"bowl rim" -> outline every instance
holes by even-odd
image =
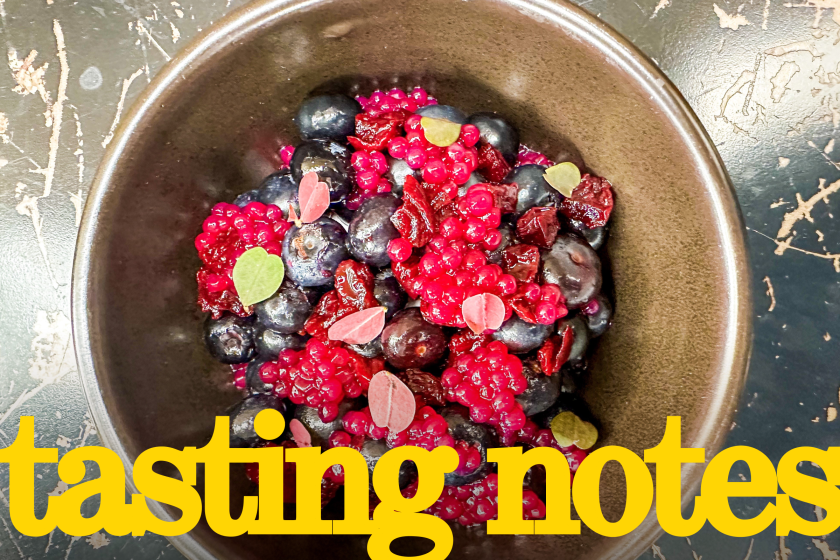
[[[508,5],[529,16],[539,18],[565,30],[609,56],[610,62],[627,74],[645,91],[675,129],[697,163],[700,180],[706,187],[720,237],[724,261],[724,281],[729,297],[725,338],[720,366],[721,380],[710,398],[710,412],[702,423],[692,444],[706,449],[710,457],[722,447],[746,378],[753,339],[751,276],[744,225],[735,190],[714,144],[697,116],[679,91],[652,60],[611,26],[568,0],[491,0],[497,3]],[[256,0],[228,14],[198,35],[179,53],[164,65],[127,112],[102,158],[88,194],[77,239],[71,282],[71,318],[77,365],[83,388],[101,443],[119,455],[125,469],[127,489],[136,494],[132,475],[133,465],[112,421],[98,384],[90,341],[90,327],[88,313],[90,271],[92,267],[90,248],[95,238],[102,201],[120,164],[121,155],[130,138],[150,117],[171,84],[187,79],[208,61],[240,40],[290,15],[317,5],[338,0]],[[637,529],[598,548],[604,558],[637,558],[664,533],[656,519],[655,504]],[[189,560],[210,560],[216,557],[190,533],[167,539]],[[705,465],[683,465],[682,478],[682,507],[686,507],[697,493]],[[174,520],[158,502],[149,502],[150,511],[162,520]]]

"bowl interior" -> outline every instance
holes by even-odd
[[[232,30],[188,50],[189,64],[175,61],[127,121],[106,160],[87,209],[74,282],[76,336],[84,375],[98,424],[107,424],[105,441],[132,459],[148,447],[201,445],[211,430],[213,418],[241,397],[229,384],[229,369],[213,361],[203,346],[194,275],[199,265],[192,243],[212,205],[253,187],[278,166],[277,148],[298,141],[291,119],[299,103],[313,91],[369,91],[377,87],[423,85],[442,101],[467,110],[498,110],[519,126],[524,143],[551,156],[576,148],[593,172],[608,177],[618,191],[608,251],[615,289],[615,326],[602,340],[584,395],[602,425],[603,445],[620,445],[639,452],[659,442],[667,415],[682,415],[685,444],[715,450],[722,440],[743,377],[749,336],[745,258],[737,208],[714,151],[671,86],[608,29],[571,6],[533,2],[372,0],[335,2],[267,2],[256,3],[220,25]],[[631,558],[641,553],[657,533],[655,522],[647,522],[638,532],[616,540],[585,533],[580,536],[486,537],[482,531],[455,530],[455,559],[467,555],[542,558]],[[178,546],[194,557],[263,558],[280,546],[296,557],[365,557],[366,538],[293,536],[221,538],[201,525]],[[607,519],[617,519],[623,511],[623,479],[619,468],[604,471],[601,500]],[[700,481],[697,469],[685,472],[686,488]],[[251,489],[237,482],[234,497]]]

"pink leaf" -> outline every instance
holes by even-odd
[[[467,298],[462,305],[462,312],[464,320],[472,331],[477,334],[481,334],[488,330],[494,331],[500,327],[504,319],[505,311],[504,304],[499,297],[490,293],[483,293]]]
[[[294,222],[298,222],[300,220],[299,219],[291,203],[290,202],[288,206],[289,208],[288,221]]]
[[[327,184],[319,181],[317,173],[313,171],[305,174],[302,178],[299,185],[299,202],[301,210],[300,221],[304,223],[310,223],[318,219],[328,209],[330,202],[330,194]]]
[[[289,427],[294,440],[298,447],[302,448],[305,447],[311,447],[311,435],[303,424],[296,418],[290,421]]]
[[[386,427],[393,432],[400,432],[408,428],[414,418],[416,410],[416,401],[412,392],[400,379],[388,372],[382,371],[373,376],[369,385],[368,394],[369,408],[373,422],[379,427]]]
[[[373,307],[348,315],[335,323],[328,329],[328,338],[350,344],[365,344],[375,339],[384,330],[386,307]]]

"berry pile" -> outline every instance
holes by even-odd
[[[439,498],[426,512],[448,521],[456,521],[464,526],[472,526],[496,519],[498,514],[498,476],[493,472],[477,482],[456,487],[447,486]],[[545,518],[546,513],[546,507],[544,503],[535,492],[527,488],[523,488],[523,519],[530,520]],[[403,496],[410,498],[416,494],[418,484],[414,483],[402,491]]]
[[[398,446],[453,447],[459,456],[458,468],[444,476],[444,492],[426,512],[469,527],[497,517],[497,477],[486,451],[497,446],[552,447],[565,454],[573,474],[589,452],[567,443],[589,446],[597,440],[597,428],[574,412],[575,425],[566,429],[576,380],[586,370],[593,343],[611,324],[613,305],[604,292],[599,250],[605,243],[615,197],[610,182],[582,171],[570,156],[556,155],[560,167],[543,154],[522,146],[517,128],[497,113],[480,112],[468,115],[416,88],[373,92],[370,96],[319,95],[304,101],[294,118],[302,142],[279,149],[280,168],[258,187],[213,207],[194,243],[203,264],[197,274],[199,306],[209,314],[204,339],[211,355],[231,368],[232,383],[248,394],[228,414],[233,418],[250,418],[266,407],[280,411],[294,428],[273,442],[262,441],[247,422],[232,422],[237,445],[349,447],[361,452],[371,472],[384,453]],[[522,490],[525,519],[544,518],[544,470],[530,470]],[[332,500],[345,479],[338,464],[322,474],[322,507]],[[398,481],[406,497],[414,496],[419,483],[413,463],[402,465]],[[270,270],[274,274],[242,284],[232,270],[242,271],[256,254],[251,270]],[[284,502],[296,501],[294,463],[284,466]],[[247,466],[246,474],[255,484],[261,482],[256,464]]]
[[[195,238],[195,245],[203,265],[197,274],[199,294],[198,302],[203,312],[210,312],[214,318],[219,318],[225,310],[241,316],[250,315],[251,311],[245,308],[239,298],[232,281],[232,271],[237,258],[252,247],[263,247],[269,254],[280,255],[281,251],[280,245],[291,224],[283,218],[283,213],[275,206],[252,201],[243,208],[223,202],[214,206],[209,217],[204,220],[201,233]]]

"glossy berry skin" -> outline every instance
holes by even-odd
[[[225,315],[218,319],[208,318],[205,324],[204,336],[206,345],[211,355],[222,363],[231,364],[238,364],[247,362],[256,355],[256,346],[254,330],[254,322],[252,318],[244,318],[232,315]]]
[[[426,117],[447,120],[454,123],[463,125],[468,123],[467,115],[460,110],[452,106],[435,104],[436,105],[429,105],[417,109],[416,114]]]
[[[412,176],[416,179],[420,180],[420,171],[412,169],[404,159],[399,159],[387,156],[388,170],[383,176],[391,183],[391,192],[398,195],[402,194],[406,176]]]
[[[278,292],[270,298],[255,305],[255,311],[258,321],[263,325],[280,333],[286,334],[295,333],[302,330],[306,321],[311,313],[312,308],[305,294],[291,282],[287,280],[281,286]]]
[[[347,146],[333,141],[317,140],[309,140],[297,146],[290,164],[292,176],[298,185],[303,176],[310,172],[316,172],[320,181],[325,182],[329,188],[331,202],[335,203],[344,200],[350,192],[353,185],[351,175],[350,151]]]
[[[270,175],[263,181],[258,190],[258,196],[257,200],[265,204],[275,204],[282,212],[285,219],[289,219],[289,205],[291,204],[295,211],[296,215],[300,216],[300,208],[298,198],[298,186],[288,169],[284,169]]]
[[[520,216],[533,207],[556,206],[557,193],[542,176],[547,168],[541,165],[529,164],[514,168],[504,179],[503,183],[515,183],[519,186],[515,215]]]
[[[589,345],[590,335],[585,316],[579,314],[572,317],[568,317],[558,322],[556,331],[561,337],[566,327],[571,327],[574,334],[574,339],[568,361],[573,362],[582,359],[585,355]]]
[[[514,165],[517,161],[520,142],[518,130],[503,118],[497,114],[492,112],[481,112],[473,114],[469,118],[469,123],[477,127],[480,133],[480,141],[488,143],[499,151],[510,165]]]
[[[248,363],[246,371],[246,389],[251,394],[266,394],[271,395],[273,391],[273,385],[264,382],[259,375],[260,369],[267,360],[260,358],[258,358]]]
[[[258,188],[253,190],[247,191],[239,195],[234,199],[233,204],[241,208],[243,208],[252,202],[259,201],[259,192]]]
[[[344,140],[347,136],[355,134],[355,116],[362,111],[361,105],[355,100],[347,96],[338,94],[324,95],[311,98],[302,103],[294,119],[303,139],[323,139]]]
[[[365,344],[354,344],[348,345],[349,348],[363,357],[368,358],[374,358],[382,355],[383,351],[381,337],[378,337],[373,340]]]
[[[404,308],[408,300],[408,296],[402,288],[390,269],[384,269],[377,273],[375,279],[374,296],[379,303],[387,308],[386,316],[386,320],[390,320],[396,313]]]
[[[522,393],[516,396],[516,400],[520,403],[526,416],[531,416],[543,412],[551,407],[560,395],[560,385],[561,377],[560,373],[549,376],[544,374],[535,360],[525,360],[523,372],[528,382],[528,388]]]
[[[258,324],[255,328],[255,337],[259,358],[266,360],[276,360],[280,352],[287,349],[296,350],[302,350],[305,346],[308,336],[303,336],[297,333],[282,333],[273,329]]]
[[[401,236],[391,221],[391,217],[401,205],[401,200],[391,194],[380,194],[372,197],[364,201],[355,213],[348,227],[347,245],[350,252],[357,260],[370,266],[381,267],[390,265],[390,258],[387,252],[389,242]]]
[[[495,264],[501,266],[504,264],[503,253],[504,249],[515,243],[516,227],[508,223],[502,223],[498,229],[501,236],[501,243],[495,250],[487,252],[487,259],[488,263]]]
[[[572,231],[583,237],[589,243],[593,250],[598,251],[604,244],[608,237],[609,229],[609,225],[592,228],[588,228],[581,222],[576,220],[564,219],[565,225]]]
[[[373,485],[372,478],[374,469],[380,458],[390,449],[384,440],[366,440],[362,446],[360,451],[368,466],[370,477],[370,488],[373,489]],[[417,474],[416,468],[413,462],[406,461],[401,464],[398,476],[398,484],[401,489],[407,488]]]
[[[470,187],[474,185],[479,184],[487,183],[487,181],[478,171],[473,171],[470,175],[466,182],[458,187],[458,195],[462,196],[466,195]]]
[[[551,334],[553,330],[553,325],[533,324],[520,319],[515,313],[492,335],[493,339],[503,342],[508,348],[511,353],[518,354],[523,354],[539,348]]]
[[[606,332],[612,324],[613,309],[609,299],[600,293],[594,300],[588,303],[586,307],[586,312],[582,315],[585,320],[592,338],[597,338]]]
[[[312,223],[304,224],[300,227],[293,226],[283,240],[282,255],[287,277],[300,287],[326,286],[333,283],[335,270],[342,261],[350,257],[346,247],[346,232],[337,222],[329,218],[322,217]]]
[[[455,470],[444,475],[444,485],[449,486],[459,486],[472,483],[484,477],[492,471],[492,465],[487,462],[487,449],[494,447],[494,439],[486,426],[473,422],[470,418],[468,409],[462,405],[452,404],[441,410],[440,414],[446,421],[449,427],[449,433],[454,438],[478,449],[481,456],[481,465],[472,472],[460,474]]]
[[[381,335],[384,356],[389,363],[395,367],[402,370],[410,368],[423,368],[436,362],[442,357],[447,348],[447,339],[441,327],[428,322],[423,317],[419,308],[411,308],[398,312],[385,327]]]
[[[295,410],[294,417],[302,423],[309,433],[311,437],[311,446],[316,447],[323,446],[328,448],[328,442],[331,434],[336,431],[342,429],[342,423],[341,418],[349,411],[357,408],[355,402],[351,400],[344,400],[338,406],[339,413],[337,417],[329,422],[324,422],[319,416],[319,412],[317,408],[301,405],[297,406]]]
[[[574,309],[581,307],[598,294],[602,284],[601,264],[598,255],[584,239],[572,234],[559,234],[550,250],[541,250],[542,261],[542,279],[547,283],[558,284],[566,300],[567,308]]]
[[[263,441],[256,433],[254,427],[254,420],[258,413],[266,409],[273,409],[278,410],[285,415],[287,411],[285,403],[275,396],[263,394],[248,395],[239,403],[230,409],[226,414],[230,419],[230,447],[247,447],[257,445]]]

